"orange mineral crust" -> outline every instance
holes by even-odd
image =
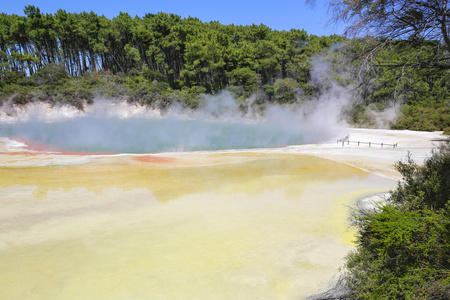
[[[131,159],[141,162],[160,163],[170,163],[178,161],[174,158],[164,157],[152,155],[138,155],[140,156],[135,156]]]

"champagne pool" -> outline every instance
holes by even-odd
[[[7,150],[0,155],[0,299],[294,299],[301,299],[328,287],[330,280],[337,275],[343,258],[352,248],[353,235],[348,226],[349,210],[361,196],[394,188],[395,181],[377,176],[347,165],[312,156],[264,150],[141,155],[69,155],[44,152],[16,152]]]
[[[151,119],[135,118],[121,119],[113,118],[85,117],[50,123],[38,122],[27,122],[12,124],[3,124],[0,128],[0,136],[9,136],[34,141],[38,141],[52,148],[65,151],[70,151],[126,153],[149,153],[173,151],[189,151],[235,149],[271,147],[286,145],[302,144],[305,140],[300,128],[288,130],[274,126],[271,122],[255,123],[236,121],[232,122],[216,120],[208,121],[202,120],[175,118]]]
[[[235,106],[209,111],[200,110],[196,113],[178,112],[171,112],[164,116],[151,110],[143,110],[136,116],[128,116],[131,110],[130,106],[111,106],[108,111],[122,114],[112,116],[98,108],[81,115],[61,115],[61,111],[55,108],[40,109],[29,114],[20,113],[15,117],[7,118],[0,113],[0,136],[42,143],[51,149],[66,151],[106,153],[146,153],[240,149],[268,148],[317,142],[334,136],[341,128],[335,124],[331,124],[314,115],[309,118],[304,117],[305,113],[296,112],[284,107],[275,106],[267,109],[264,117],[243,115]],[[44,119],[52,113],[56,114],[53,118]]]

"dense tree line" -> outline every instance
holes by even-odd
[[[216,22],[205,23],[195,18],[183,19],[179,16],[165,13],[147,14],[142,18],[137,16],[133,18],[125,12],[111,20],[93,13],[68,13],[62,9],[53,14],[43,14],[36,6],[27,6],[24,10],[26,16],[0,14],[0,70],[32,75],[45,65],[52,64],[62,64],[70,76],[81,76],[89,72],[109,71],[115,74],[142,71],[149,77],[167,82],[174,89],[199,85],[204,86],[207,92],[213,92],[239,82],[250,86],[255,83],[255,77],[262,86],[274,79],[290,77],[304,83],[308,82],[308,66],[295,64],[302,56],[320,52],[323,48],[344,40],[340,36],[322,37],[310,36],[303,30],[275,31],[263,25],[241,26],[230,25],[226,26]]]
[[[375,123],[368,111],[386,109],[392,102],[406,104],[398,112],[400,118],[395,127],[423,130],[441,130],[450,126],[450,71],[444,69],[416,68],[412,71],[397,67],[406,61],[413,62],[441,59],[445,53],[432,41],[405,44],[392,42],[389,47],[382,47],[370,57],[371,64],[361,54],[376,48],[386,37],[358,37],[351,40],[337,35],[317,37],[302,30],[278,31],[261,24],[248,26],[224,25],[217,22],[203,22],[196,18],[182,18],[176,15],[161,13],[132,17],[124,12],[111,20],[94,12],[70,13],[60,9],[54,14],[43,14],[36,6],[25,6],[24,16],[0,14],[0,101],[21,104],[36,100],[69,103],[80,108],[86,103],[91,103],[96,96],[115,97],[159,108],[166,108],[175,102],[194,109],[200,105],[200,93],[214,94],[223,89],[229,89],[239,102],[254,96],[253,105],[262,107],[268,103],[289,104],[315,99],[331,87],[330,80],[341,86],[352,86],[355,104],[347,113],[350,122],[367,126]],[[311,72],[318,55],[329,65],[328,75],[322,80],[312,80]]]
[[[182,18],[176,15],[163,13],[147,14],[142,18],[137,16],[133,18],[126,13],[121,13],[111,20],[93,13],[68,13],[61,9],[54,14],[42,14],[38,7],[28,6],[24,9],[25,16],[0,14],[0,99],[18,104],[39,100],[69,103],[81,108],[84,102],[90,103],[95,96],[117,97],[147,105],[164,108],[174,103],[180,103],[192,108],[198,107],[200,93],[213,94],[225,88],[230,90],[236,98],[241,101],[257,93],[256,106],[268,102],[293,103],[314,93],[317,89],[309,83],[312,58],[335,44],[345,42],[345,38],[335,35],[327,37],[308,35],[304,30],[276,31],[261,24],[248,26],[224,25],[217,22],[205,23],[196,18]]]

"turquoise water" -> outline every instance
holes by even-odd
[[[243,120],[231,121],[171,118],[156,119],[142,118],[135,117],[126,119],[93,117],[82,117],[50,123],[38,122],[25,122],[0,125],[0,136],[29,140],[43,144],[52,149],[68,151],[103,152],[112,153],[147,153],[231,149],[243,149],[275,147],[313,142],[311,138],[305,135],[305,128],[295,124],[278,121],[254,121],[250,122]],[[315,128],[309,128],[309,134]]]

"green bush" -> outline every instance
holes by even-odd
[[[433,106],[411,105],[403,105],[400,110],[400,117],[395,124],[390,127],[393,129],[405,129],[423,131],[440,131],[447,127],[450,127],[450,108],[443,103],[438,103]]]
[[[24,73],[16,71],[2,70],[0,72],[0,86],[15,84],[19,82],[25,77]]]
[[[417,166],[409,155],[406,162],[400,162],[396,165],[403,177],[396,190],[392,192],[390,203],[377,211],[367,212],[358,212],[353,215],[354,223],[358,230],[356,245],[356,250],[347,256],[346,265],[347,274],[345,284],[348,291],[347,299],[450,299],[450,143],[445,143],[433,152],[432,156],[425,161],[423,166]]]
[[[68,79],[68,75],[65,69],[64,65],[56,64],[51,63],[46,65],[39,69],[37,73],[33,74],[30,79],[34,84],[38,86],[47,85],[56,85],[60,86],[64,84]]]
[[[20,105],[24,105],[33,101],[33,96],[32,92],[28,89],[22,89],[17,92],[17,93],[13,95],[12,100],[13,104]]]
[[[357,216],[359,232],[357,243],[357,250],[347,256],[346,268],[349,272],[348,287],[351,291],[347,298],[354,299],[430,299],[434,296],[450,297],[450,270],[450,251],[448,238],[450,234],[450,225],[448,217],[443,211],[426,209],[415,211],[405,211],[394,206],[388,204],[378,212]]]

